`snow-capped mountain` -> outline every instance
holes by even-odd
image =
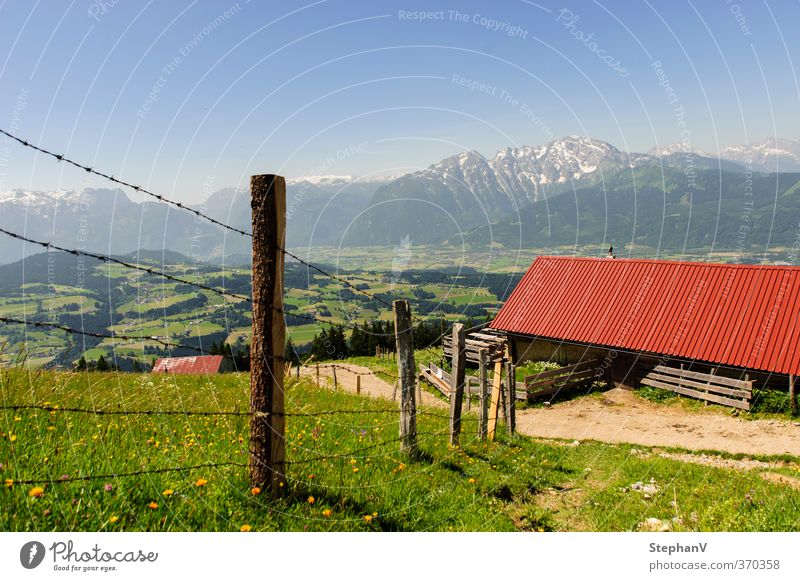
[[[800,171],[800,139],[769,138],[759,142],[748,145],[731,146],[724,149],[719,154],[720,158],[734,161],[746,167],[750,167],[756,171],[779,172],[793,172]]]
[[[399,176],[361,177],[329,175],[305,176],[287,179],[287,242],[288,246],[389,244],[395,246],[407,238],[411,244],[456,239],[460,232],[507,218],[525,205],[623,177],[640,168],[653,167],[659,174],[671,168],[682,170],[674,180],[679,180],[686,169],[742,172],[747,164],[754,170],[800,171],[800,141],[788,139],[770,140],[747,146],[729,146],[716,157],[678,144],[661,146],[646,153],[625,152],[604,141],[572,135],[537,146],[505,147],[489,158],[471,150],[444,159],[423,170]],[[79,233],[87,250],[124,253],[139,249],[171,250],[206,260],[232,255],[249,256],[249,241],[165,204],[132,202],[121,190],[99,190],[44,192],[17,190],[0,193],[0,226],[69,247],[80,247]],[[228,187],[209,196],[197,207],[217,220],[245,230],[250,228],[249,192]],[[0,246],[0,263],[9,262],[41,249],[7,242]]]
[[[647,152],[653,156],[664,157],[680,154],[690,153],[707,158],[714,158],[735,163],[746,169],[763,172],[795,172],[800,171],[800,140],[796,139],[776,138],[770,138],[750,144],[727,146],[717,154],[706,152],[696,148],[687,148],[680,143],[657,147]]]
[[[653,154],[623,152],[605,141],[572,135],[538,146],[506,147],[489,159],[474,151],[464,152],[445,159],[421,171],[406,175],[378,189],[372,201],[372,209],[364,213],[360,227],[354,229],[350,237],[353,244],[373,244],[395,243],[408,233],[417,242],[438,240],[462,230],[491,222],[525,205],[568,191],[593,185],[618,172],[650,165],[683,169],[690,165],[697,169],[720,168],[720,161],[689,152],[679,152],[672,148]],[[723,162],[722,169],[738,169],[734,164]]]
[[[149,201],[134,202],[121,190],[87,189],[82,191],[57,191],[53,192],[22,190],[0,192],[0,227],[36,240],[49,241],[61,246],[102,253],[123,254],[142,249],[175,251],[200,261],[219,260],[226,256],[250,256],[250,239],[222,229],[189,213],[164,204]],[[376,190],[394,177],[381,177],[364,179],[345,176],[311,176],[287,181],[287,244],[292,247],[338,243],[341,232],[367,204]],[[245,231],[251,228],[250,196],[248,190],[225,188],[210,195],[195,208],[215,219]],[[40,245],[24,244],[0,235],[0,264],[12,262],[44,250]]]

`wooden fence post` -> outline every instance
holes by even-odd
[[[480,397],[479,420],[479,437],[484,440],[487,435],[488,409],[488,391],[487,368],[487,349],[479,349],[479,379]]]
[[[413,341],[410,306],[408,300],[395,300],[393,304],[395,328],[397,361],[399,378],[401,383],[400,423],[401,450],[413,456],[417,454],[417,440],[415,389],[416,367],[413,346]]]
[[[488,422],[487,434],[490,441],[494,440],[498,415],[500,399],[500,395],[502,390],[502,362],[498,361],[494,365],[494,370],[492,391]]]
[[[320,367],[318,362],[316,365],[316,383],[317,387],[320,387]]]
[[[505,400],[506,406],[506,414],[505,414],[507,434],[510,436],[514,434],[514,422],[515,402],[513,393],[515,389],[514,385],[515,379],[513,375],[513,370],[511,362],[506,362],[505,366],[506,374],[506,396]]]
[[[335,363],[332,367],[333,384],[334,390],[338,390],[338,384],[336,371],[336,367]]]
[[[798,407],[797,405],[796,388],[796,376],[792,375],[789,375],[789,397],[790,413],[796,416]]]
[[[459,443],[459,436],[461,429],[461,419],[463,399],[466,360],[465,341],[465,332],[463,324],[456,322],[453,326],[452,335],[453,339],[452,346],[452,361],[450,407],[450,444],[456,447]]]
[[[356,394],[360,396],[361,390],[361,376],[360,374],[356,376]]]
[[[286,187],[284,177],[267,174],[251,176],[252,246],[252,325],[250,399],[250,445],[249,468],[251,484],[275,496],[285,484],[285,457],[284,368],[285,324],[283,309],[283,282],[286,202]]]
[[[516,375],[515,366],[513,363],[509,363],[508,372],[508,396],[510,403],[509,416],[510,434],[514,434],[516,430]]]

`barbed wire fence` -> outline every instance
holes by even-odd
[[[223,416],[246,417],[252,421],[269,418],[312,417],[331,415],[398,414],[398,406],[382,409],[338,409],[309,412],[261,411],[153,410],[128,410],[96,409],[33,404],[3,404],[0,409],[10,411],[39,410],[54,414],[63,413],[99,416]],[[268,301],[256,301],[252,297],[232,292],[110,255],[61,246],[50,241],[40,240],[0,227],[0,233],[16,240],[81,257],[91,258],[107,264],[113,264],[219,295],[225,299],[231,299],[265,307],[276,315],[289,316],[325,326],[333,323],[318,317],[302,313],[289,313]],[[226,230],[251,238],[254,234],[220,221],[195,208],[81,163],[32,143],[0,128],[0,133],[21,145],[114,183],[153,198],[160,202],[191,213],[197,217]],[[255,464],[285,480],[282,470],[276,470],[273,462],[264,468],[261,461],[250,447],[250,463],[228,461],[162,468],[155,468],[96,475],[82,475],[57,478],[16,480],[17,484],[52,484],[78,482],[196,470],[204,468],[231,466],[253,468]],[[71,335],[78,335],[106,340],[152,342],[173,350],[186,350],[203,354],[208,351],[199,346],[173,342],[160,336],[140,334],[134,335],[124,333],[91,331],[55,322],[5,316],[0,316],[0,322],[10,325],[22,325],[36,328],[59,330]],[[389,309],[396,307],[382,297],[358,287],[344,278],[305,260],[278,244],[276,251],[300,264]],[[408,434],[401,433],[397,439],[384,440],[349,452],[314,456],[297,461],[281,460],[281,466],[349,458],[367,451],[407,441]],[[364,376],[387,377],[396,382],[395,389],[404,378],[386,371],[356,371],[347,366],[332,364],[322,366],[341,369],[359,378]],[[451,415],[439,414],[426,410],[412,409],[413,413],[443,419],[452,419]],[[364,330],[353,321],[338,326],[351,329]],[[439,433],[429,433],[419,436],[424,438],[439,437],[452,432],[447,431]],[[269,359],[283,362],[284,356],[272,354]],[[425,321],[409,311],[410,317],[421,324]],[[440,340],[447,333],[441,333],[432,344]],[[404,401],[399,408],[403,414]]]

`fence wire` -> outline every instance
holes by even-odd
[[[190,206],[119,178],[32,143],[0,128],[0,133],[26,147],[121,186],[127,187],[169,205],[188,212],[219,227],[252,238],[251,233],[222,222]],[[79,256],[84,256],[132,269],[228,297],[253,303],[251,297],[230,292],[107,255],[63,247],[48,241],[36,240],[0,227],[0,233],[25,242]],[[262,412],[221,411],[217,412],[198,410],[175,411],[161,410],[111,410],[35,405],[1,405],[2,410],[38,410],[51,412],[122,416],[139,415],[228,416],[267,416]],[[132,335],[114,333],[109,334],[79,329],[53,322],[29,320],[0,316],[0,322],[61,330],[68,333],[97,338],[131,341],[152,341],[168,348],[190,350],[201,353],[206,352],[198,347],[168,342],[156,336]],[[247,467],[248,464],[237,462],[221,462],[195,465],[53,479],[32,479],[11,481],[15,484],[49,484],[99,480],[228,466]],[[278,247],[280,252],[303,265],[390,309],[394,306],[381,297],[359,288],[345,279],[301,258],[287,249]],[[403,436],[347,452],[328,455],[320,455],[287,464],[303,464],[359,456],[363,452],[403,441]],[[336,414],[373,414],[398,413],[398,408],[374,410],[327,410],[310,413],[289,413],[271,414],[289,417],[313,417]],[[397,380],[399,376],[386,372],[357,372],[345,366],[325,363],[325,367],[338,368],[357,376],[384,375]],[[310,315],[284,312],[270,304],[269,307],[285,316],[289,315],[324,325],[331,323]],[[450,416],[420,410],[416,413],[446,419]],[[417,439],[444,436],[447,432],[417,435]],[[356,323],[344,325],[362,331]],[[425,322],[420,317],[412,315],[414,321]]]

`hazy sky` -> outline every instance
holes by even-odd
[[[280,173],[284,175],[401,173],[471,148],[491,157],[500,147],[539,144],[566,134],[589,135],[633,152],[679,141],[713,152],[728,145],[778,136],[800,137],[799,47],[795,29],[800,17],[799,2],[655,1],[534,3],[523,0],[491,2],[401,2],[322,0],[316,2],[75,0],[69,1],[0,0],[0,126],[46,147],[180,199],[193,200],[221,187],[246,185],[250,173]],[[64,189],[107,185],[0,138],[0,188]]]

